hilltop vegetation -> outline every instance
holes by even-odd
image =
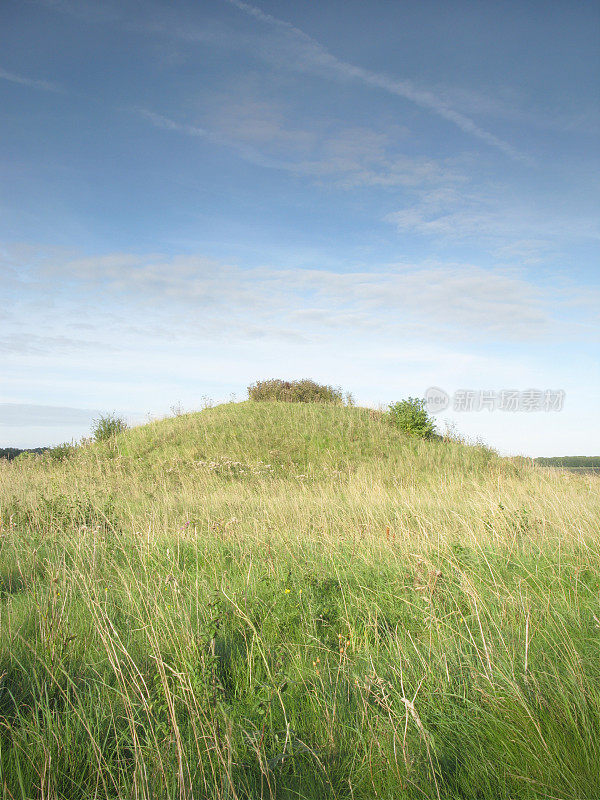
[[[479,799],[556,798],[588,800],[600,796],[600,618],[599,477],[540,470],[500,458],[486,447],[408,436],[377,412],[336,403],[245,402],[176,416],[72,449],[59,460],[45,454],[0,464],[0,785],[6,798],[294,798]]]
[[[341,403],[343,398],[341,389],[325,385],[321,385],[309,379],[290,381],[278,379],[257,381],[248,387],[249,400],[257,402],[273,401],[303,403]]]

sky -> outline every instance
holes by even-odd
[[[435,416],[441,432],[449,425],[471,441],[482,440],[505,455],[600,455],[600,284],[599,251],[600,6],[597,2],[319,0],[156,2],[148,0],[4,0],[0,6],[0,446],[33,447],[80,439],[100,413],[117,412],[135,424],[173,412],[246,397],[247,384],[266,378],[309,378],[349,390],[358,404],[380,407],[438,386],[449,396],[449,407]],[[456,397],[533,391],[562,398],[558,408],[518,403],[516,410],[460,404]]]

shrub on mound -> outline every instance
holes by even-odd
[[[279,379],[273,379],[262,381],[257,381],[248,387],[249,399],[255,401],[272,401],[318,403],[334,403],[338,404],[342,402],[342,393],[341,389],[319,384],[311,380],[286,381]]]
[[[403,432],[412,436],[419,438],[427,439],[436,438],[435,424],[433,420],[429,415],[426,409],[425,401],[421,399],[409,397],[408,399],[400,401],[389,406],[389,410],[387,415],[390,423]]]
[[[102,415],[92,422],[92,437],[97,442],[104,441],[108,441],[115,438],[119,434],[127,430],[128,426],[126,422],[123,418],[113,414]]]

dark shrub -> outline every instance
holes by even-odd
[[[63,443],[47,449],[45,452],[46,457],[48,457],[53,460],[61,461],[75,454],[76,448],[74,443]]]
[[[396,427],[403,432],[416,437],[426,439],[434,438],[436,435],[434,422],[426,410],[425,405],[425,401],[420,399],[409,397],[409,398],[390,405],[387,416],[389,421]]]
[[[311,380],[286,381],[278,379],[273,379],[262,381],[258,381],[248,387],[248,394],[251,401],[272,401],[318,403],[333,403],[338,404],[342,402],[342,393],[341,389],[319,384]]]

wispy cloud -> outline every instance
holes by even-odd
[[[373,267],[370,271],[342,272],[313,269],[278,269],[271,267],[245,269],[198,256],[146,256],[128,253],[116,253],[95,257],[51,261],[36,268],[24,292],[37,295],[42,312],[49,286],[66,288],[53,290],[53,314],[64,307],[72,324],[95,322],[97,329],[89,340],[101,338],[104,321],[93,309],[111,307],[111,331],[119,331],[119,346],[126,348],[127,339],[145,337],[164,343],[169,340],[257,339],[318,341],[334,332],[342,337],[356,336],[356,331],[393,338],[417,336],[432,341],[441,335],[458,340],[468,337],[520,340],[536,339],[551,333],[554,313],[562,313],[559,296],[536,285],[516,271],[484,269],[474,264],[434,262]],[[52,329],[52,314],[48,314],[49,337],[59,351],[72,344]],[[12,341],[13,353],[15,346],[36,343]],[[190,313],[196,321],[191,331],[189,324]],[[152,308],[151,325],[147,311]]]
[[[0,68],[0,79],[32,88],[44,91],[58,93],[62,93],[65,91],[63,87],[53,82],[35,79],[13,73]]]
[[[408,231],[426,236],[444,239],[464,240],[468,239],[480,243],[493,244],[496,252],[505,256],[518,255],[518,251],[524,247],[530,257],[535,249],[538,253],[548,251],[550,243],[560,243],[563,248],[566,241],[581,240],[599,240],[600,230],[595,220],[557,212],[530,205],[523,199],[518,205],[509,197],[505,197],[500,190],[469,188],[462,190],[447,184],[418,192],[416,201],[399,210],[386,215],[385,220],[392,223],[402,232]]]
[[[554,130],[562,132],[597,132],[600,126],[600,109],[597,104],[588,103],[583,106],[565,98],[561,104],[549,107],[540,103],[539,99],[513,87],[501,86],[494,92],[483,92],[464,87],[439,85],[435,90],[435,94],[451,107],[460,110],[463,114],[490,117],[507,120],[521,126],[526,125],[532,128]]]
[[[288,58],[286,62],[289,66],[317,72],[340,79],[358,81],[364,84],[410,101],[422,108],[432,112],[456,126],[464,132],[477,138],[498,149],[515,160],[523,161],[530,160],[510,144],[479,126],[469,117],[451,107],[443,98],[428,90],[419,87],[409,79],[398,79],[379,72],[375,72],[337,58],[319,42],[299,28],[240,0],[225,0],[230,4],[255,19],[278,29],[294,40],[299,57],[293,59]]]
[[[249,99],[239,101],[228,97],[213,108],[207,125],[200,127],[181,122],[143,108],[134,110],[158,128],[190,136],[204,138],[216,145],[230,147],[242,159],[261,166],[311,178],[318,183],[332,184],[345,189],[364,186],[398,186],[415,187],[437,185],[441,182],[450,185],[465,180],[456,169],[439,160],[421,156],[407,156],[399,153],[395,138],[389,133],[366,127],[345,127],[332,120],[315,122],[311,128],[290,124],[286,118],[286,110],[281,105]],[[402,131],[395,130],[390,132],[402,136]]]
[[[60,335],[41,335],[26,333],[13,333],[0,338],[0,352],[4,355],[18,355],[70,354],[85,351],[92,351],[99,348],[115,351],[114,346],[95,340],[88,340]]]
[[[19,403],[0,403],[0,426],[30,427],[32,426],[39,427],[89,424],[100,412],[92,409],[75,408],[60,406],[43,405]]]
[[[201,128],[187,124],[178,122],[147,109],[137,107],[134,110],[149,121],[156,127],[167,130],[171,130],[191,136],[202,137],[208,137],[209,133],[205,130]]]
[[[113,7],[109,0],[103,0],[103,2],[95,2],[88,0],[34,0],[37,4],[55,12],[91,23],[102,22],[117,22],[120,18],[118,8]]]

